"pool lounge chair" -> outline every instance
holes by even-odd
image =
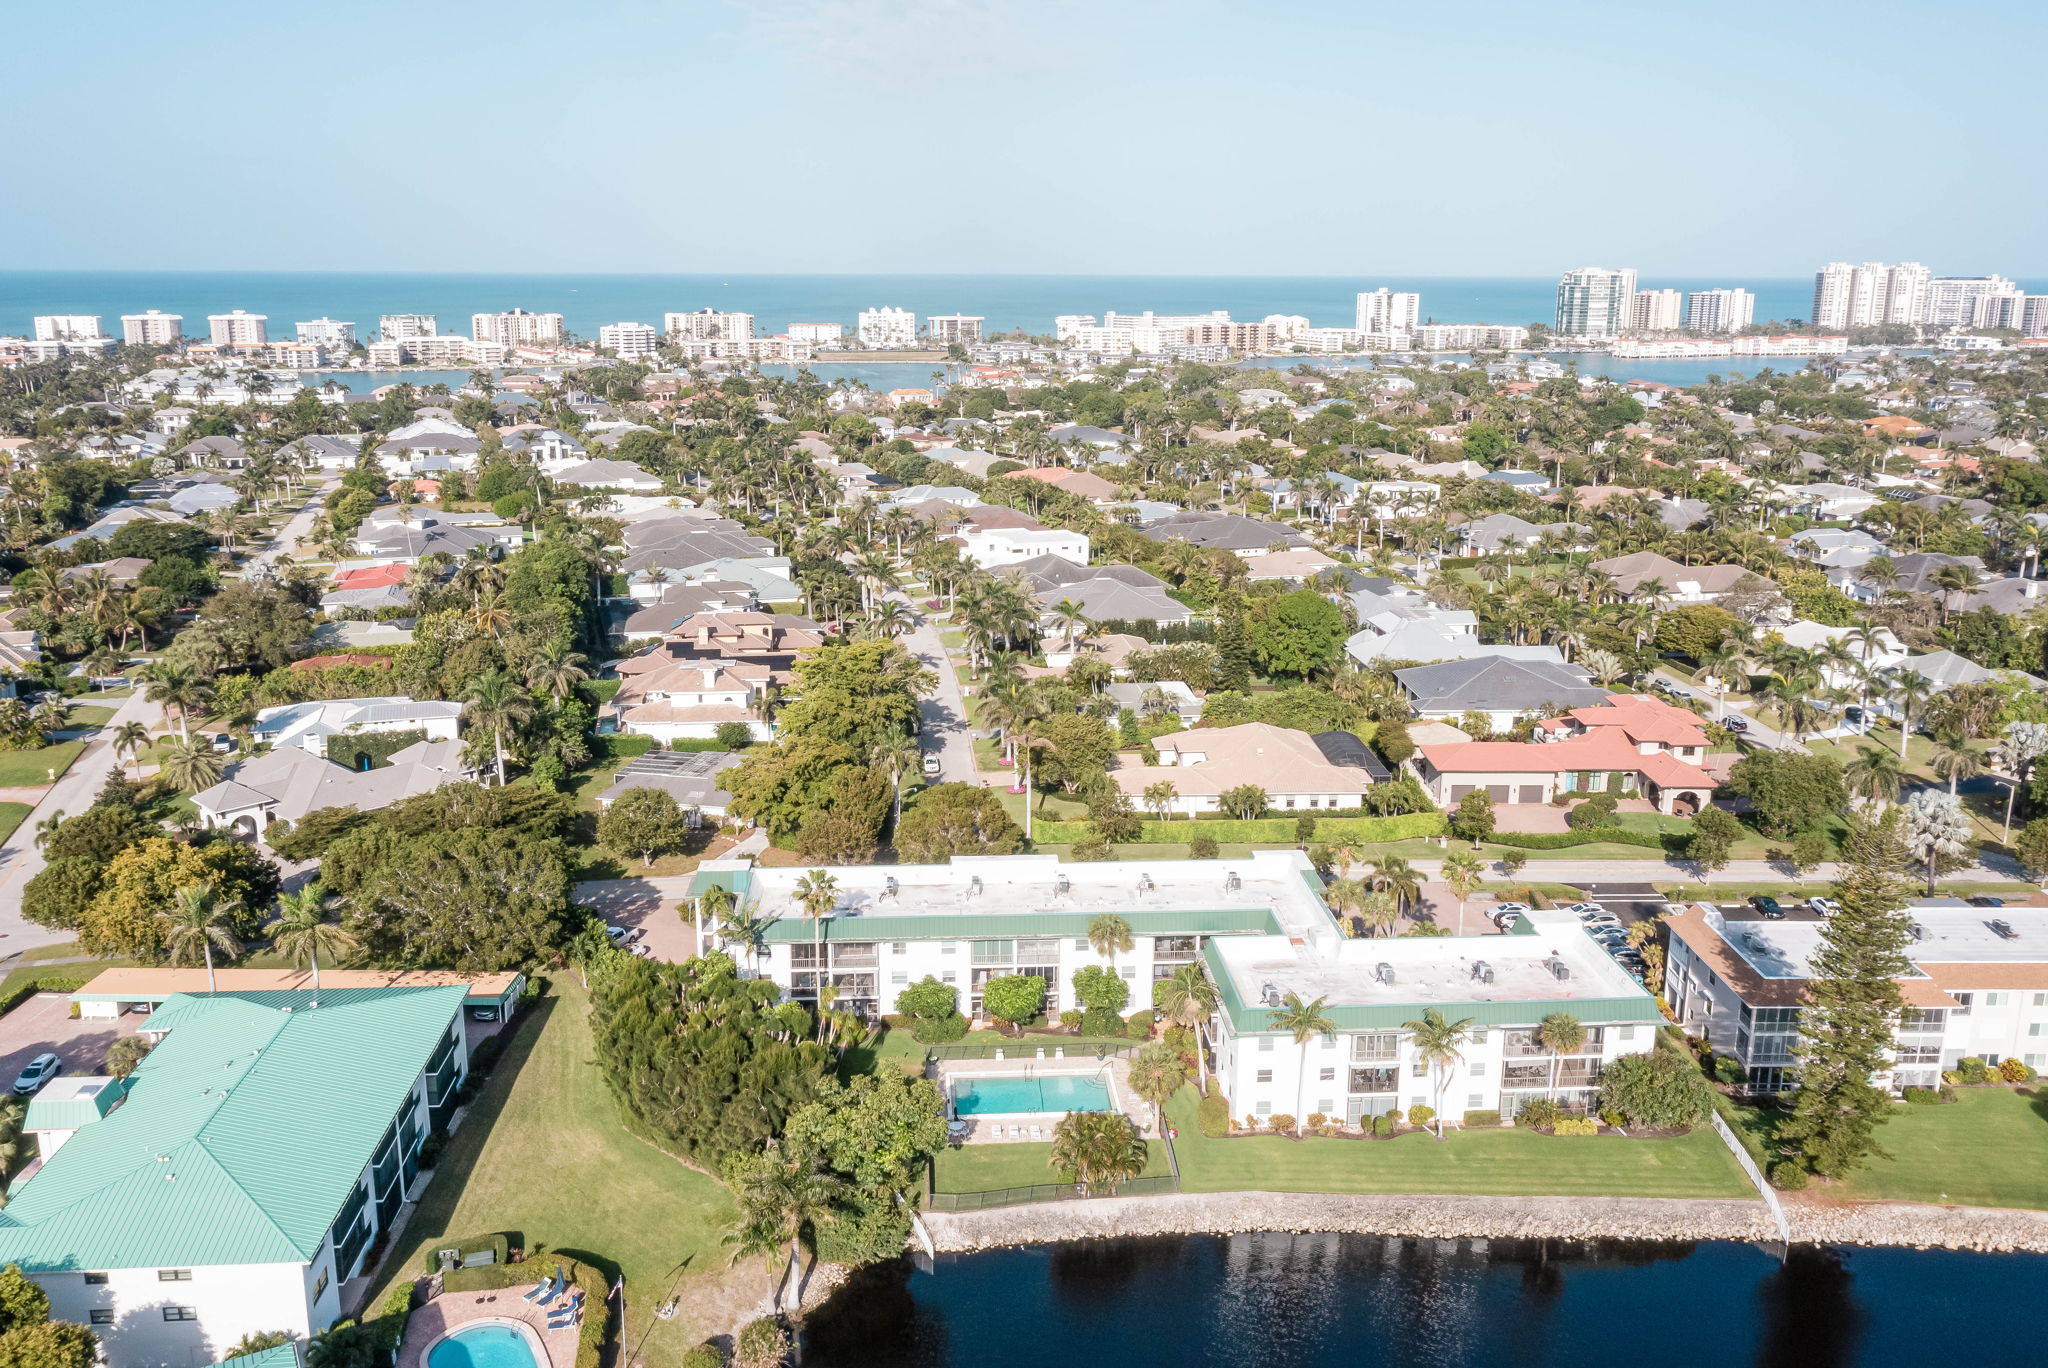
[[[528,1292],[522,1295],[522,1300],[530,1302],[546,1303],[559,1294],[562,1280],[561,1270],[557,1268],[554,1274],[547,1278]]]
[[[1042,1131],[1040,1125],[1032,1124],[1029,1129],[1030,1136],[1033,1141],[1039,1141],[1043,1139]]]
[[[568,1304],[551,1312],[548,1323],[551,1329],[572,1324],[580,1318],[583,1302],[583,1297],[580,1289]]]

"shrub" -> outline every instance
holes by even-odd
[[[1261,1123],[1258,1117],[1254,1115],[1248,1114],[1243,1119],[1242,1128],[1248,1131],[1256,1130],[1260,1128]]]
[[[761,1318],[748,1323],[740,1332],[736,1340],[733,1362],[734,1368],[778,1368],[787,1361],[790,1350],[789,1337],[777,1320],[769,1318]]]
[[[679,1362],[679,1368],[724,1368],[724,1356],[716,1346],[707,1342],[687,1351]]]
[[[1625,1116],[1630,1124],[1685,1130],[1705,1122],[1711,1106],[1708,1085],[1691,1058],[1672,1050],[1659,1049],[1647,1053],[1621,1056],[1604,1070],[1598,1102],[1603,1111]]]
[[[1614,1129],[1622,1129],[1627,1123],[1627,1118],[1623,1112],[1609,1110],[1603,1110],[1599,1116],[1603,1123]]]
[[[1198,1106],[1198,1127],[1203,1135],[1210,1138],[1220,1138],[1228,1135],[1230,1128],[1230,1117],[1227,1097],[1217,1088],[1202,1098]]]
[[[1082,1027],[1085,1015],[1080,1009],[1068,1009],[1060,1012],[1058,1016],[1058,1021],[1061,1027],[1070,1031],[1079,1031]]]
[[[1746,1073],[1737,1061],[1732,1056],[1716,1055],[1714,1062],[1714,1077],[1721,1083],[1732,1086],[1740,1086],[1746,1082]]]
[[[1617,807],[1617,800],[1612,793],[1597,793],[1572,808],[1566,816],[1567,826],[1574,831],[1589,830],[1613,825],[1612,819]]]
[[[1394,1108],[1389,1110],[1386,1114],[1391,1120],[1393,1124],[1398,1125],[1403,1121],[1403,1111],[1399,1108]]]
[[[1908,1087],[1903,1090],[1903,1100],[1910,1105],[1937,1105],[1942,1099],[1936,1089],[1924,1087]]]
[[[1381,1114],[1372,1118],[1372,1133],[1377,1137],[1390,1137],[1394,1131],[1394,1120],[1392,1116],[1387,1114]]]
[[[1574,1117],[1569,1116],[1558,1119],[1553,1125],[1552,1131],[1555,1136],[1593,1136],[1597,1134],[1599,1126],[1597,1121],[1591,1117]]]
[[[1990,1080],[1990,1069],[1981,1057],[1968,1056],[1959,1060],[1955,1071],[1958,1075],[1958,1081],[1966,1085],[1981,1085]]]
[[[1804,1168],[1791,1161],[1782,1161],[1772,1166],[1769,1175],[1770,1181],[1774,1187],[1786,1191],[1801,1191],[1808,1185],[1808,1173]]]
[[[1565,1116],[1564,1109],[1554,1100],[1547,1098],[1533,1098],[1523,1104],[1516,1113],[1514,1123],[1517,1127],[1534,1128],[1545,1128],[1552,1127]]]
[[[1330,1119],[1320,1112],[1313,1112],[1306,1119],[1306,1126],[1313,1131],[1321,1131]]]
[[[1410,1123],[1418,1127],[1428,1125],[1434,1121],[1436,1113],[1432,1107],[1425,1105],[1420,1105],[1408,1109],[1408,1119]]]
[[[1576,829],[1565,832],[1496,832],[1486,838],[1494,844],[1525,849],[1561,849],[1596,843],[1618,844],[1661,850],[1668,848],[1664,835],[1608,825],[1585,829]],[[1575,809],[1567,818],[1568,822],[1583,809]]]
[[[1998,1069],[2004,1080],[2009,1083],[2021,1084],[2034,1082],[2037,1072],[2017,1057],[2007,1057],[1999,1064]]]
[[[1468,1110],[1463,1113],[1461,1125],[1468,1128],[1497,1127],[1502,1123],[1499,1110]]]
[[[1295,1127],[1295,1118],[1290,1114],[1274,1114],[1266,1119],[1266,1125],[1276,1133],[1291,1132]]]
[[[1126,1020],[1126,1031],[1133,1039],[1150,1039],[1155,1019],[1155,1013],[1150,1009],[1145,1009],[1130,1015]]]
[[[957,1042],[965,1036],[970,1028],[966,1017],[956,1012],[949,1016],[941,1017],[917,1018],[913,1034],[914,1038],[921,1043],[938,1044]]]
[[[1190,857],[1194,859],[1219,859],[1219,846],[1215,838],[1205,835],[1193,838],[1189,843]]]
[[[1082,1014],[1080,1029],[1083,1035],[1104,1037],[1125,1035],[1127,1031],[1126,1023],[1114,1010],[1107,1008],[1090,1008]]]

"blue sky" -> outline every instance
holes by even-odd
[[[0,16],[15,134],[0,144],[0,268],[1547,275],[1581,264],[1635,265],[1647,275],[1798,275],[1829,259],[1921,259],[1940,273],[2048,276],[2047,191],[2034,141],[2048,97],[2024,60],[2048,38],[2048,6],[2014,4],[1803,6],[1778,3],[1223,3],[1219,0],[413,0],[331,4],[10,4]]]

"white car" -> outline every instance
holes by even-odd
[[[922,772],[928,778],[934,778],[940,776],[942,769],[941,757],[935,752],[927,752],[922,759]]]
[[[1808,899],[1808,906],[1815,912],[1823,917],[1833,917],[1840,909],[1840,905],[1837,901],[1825,897],[1815,896]]]
[[[1497,917],[1507,913],[1522,913],[1532,910],[1527,903],[1509,901],[1496,904],[1490,911],[1490,915]]]
[[[13,1091],[16,1095],[26,1095],[34,1093],[61,1070],[62,1064],[61,1058],[56,1053],[46,1052],[35,1057],[20,1074],[14,1084]]]
[[[1606,915],[1606,908],[1594,903],[1580,902],[1567,905],[1562,909],[1584,918],[1597,914]]]

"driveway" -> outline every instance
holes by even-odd
[[[920,745],[926,751],[939,753],[942,770],[935,782],[979,783],[964,695],[937,627],[924,614],[913,606],[918,615],[918,627],[903,639],[906,649],[937,676],[938,683],[934,693],[920,701]]]
[[[39,993],[0,1018],[0,1088],[8,1088],[24,1066],[40,1052],[55,1051],[63,1058],[63,1075],[88,1075],[100,1073],[106,1050],[118,1036],[134,1034],[150,1021],[148,1016],[129,1011],[114,1020],[74,1020],[69,1017],[70,996],[64,993]]]
[[[680,963],[696,954],[694,930],[676,910],[692,879],[686,876],[648,879],[624,879],[591,881],[577,884],[572,892],[576,902],[593,910],[609,924],[643,930],[643,940],[655,958]]]

